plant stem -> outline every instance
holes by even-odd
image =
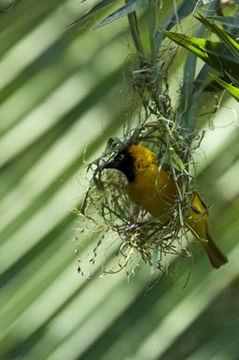
[[[141,65],[144,52],[143,47],[141,42],[139,30],[138,25],[136,12],[133,12],[128,15],[129,27],[133,41],[135,46],[140,63]],[[126,4],[128,1],[126,0]]]
[[[157,14],[158,4],[158,0],[149,0],[148,9],[148,20],[149,36],[151,52],[152,64],[155,65],[157,61],[156,47],[155,44],[155,32],[157,21]]]

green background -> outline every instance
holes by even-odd
[[[88,252],[96,245],[99,234],[95,233],[80,237],[75,245],[72,240],[81,220],[71,211],[80,203],[87,185],[85,165],[100,154],[110,136],[121,133],[122,124],[131,117],[125,66],[133,51],[125,18],[96,30],[92,30],[92,21],[85,22],[83,26],[67,28],[90,4],[86,2],[57,0],[45,1],[21,0],[10,11],[0,14],[0,168],[0,287],[0,359],[134,359],[138,360],[155,359],[208,359],[227,360],[238,359],[239,339],[239,264],[239,189],[238,185],[239,171],[239,107],[234,99],[224,96],[221,108],[205,127],[207,131],[198,155],[199,172],[198,186],[206,202],[213,205],[210,218],[210,227],[217,241],[229,256],[229,264],[218,270],[213,270],[200,246],[195,242],[193,271],[187,287],[183,289],[190,267],[190,260],[179,259],[151,289],[150,268],[143,266],[136,271],[136,275],[127,282],[125,273],[101,277],[103,263],[107,263],[107,244],[102,248],[95,266],[90,268]],[[73,253],[78,245],[85,270],[84,277],[77,273],[77,256]],[[2,8],[11,3],[5,1],[0,4]],[[87,280],[87,271],[91,271],[91,279]]]

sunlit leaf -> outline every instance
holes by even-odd
[[[239,61],[235,58],[233,58],[227,54],[223,53],[223,45],[219,42],[196,38],[182,34],[174,33],[175,32],[162,31],[162,33],[173,41],[182,46],[188,50],[191,51],[198,56],[203,60],[216,69],[220,72],[226,70],[233,74],[235,77],[239,77]]]
[[[232,94],[234,98],[238,100],[239,102],[239,88],[227,83],[227,82],[224,81],[215,75],[213,74],[210,75],[213,77],[214,81],[215,80],[224,88]]]
[[[218,36],[222,41],[225,45],[226,49],[230,50],[233,55],[238,58],[239,56],[239,44],[235,41],[222,29],[215,23],[214,22],[209,20],[205,17],[199,15],[194,17],[196,18],[204,24],[207,28]]]

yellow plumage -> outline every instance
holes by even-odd
[[[174,205],[177,192],[174,181],[170,178],[167,172],[162,169],[159,170],[159,163],[156,154],[143,146],[133,145],[128,150],[134,160],[135,180],[127,185],[127,192],[131,200],[138,205],[142,206],[146,210],[152,215],[163,221],[166,220],[170,213],[170,209]]]

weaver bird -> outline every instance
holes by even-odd
[[[178,193],[175,182],[167,170],[161,168],[159,171],[159,162],[156,154],[150,150],[143,146],[137,145],[131,145],[124,150],[119,152],[112,161],[104,164],[103,169],[110,168],[119,170],[124,173],[128,181],[126,189],[128,195],[132,202],[142,207],[153,216],[159,219],[163,222],[167,222],[173,210]],[[219,249],[209,232],[207,219],[208,215],[208,210],[206,206],[203,202],[198,192],[194,191],[191,200],[190,209],[186,215],[185,224],[190,229],[193,234],[201,243],[207,254],[211,264],[214,268],[218,268],[228,262],[226,255]]]

